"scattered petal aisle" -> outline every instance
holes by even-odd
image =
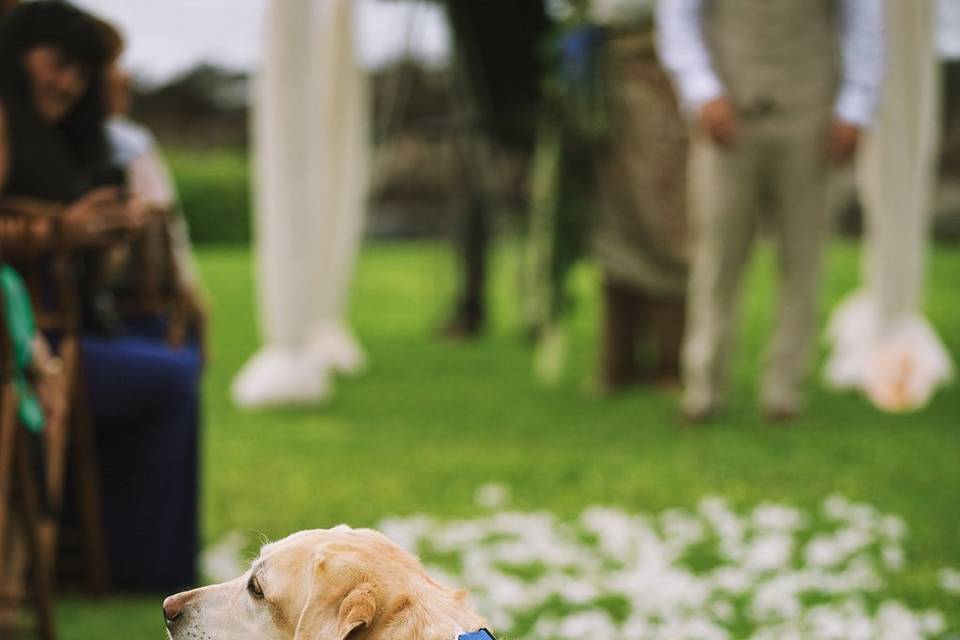
[[[442,520],[426,515],[384,519],[378,527],[402,546],[424,558],[429,570],[441,581],[469,588],[476,605],[501,636],[540,640],[717,640],[726,639],[781,640],[815,638],[821,640],[903,640],[944,637],[948,630],[941,611],[913,609],[893,597],[887,581],[907,564],[903,543],[908,531],[902,519],[837,495],[826,498],[818,511],[808,512],[783,504],[761,504],[743,514],[732,509],[723,498],[706,497],[693,509],[672,509],[656,515],[633,514],[614,508],[591,506],[575,521],[564,521],[547,512],[496,511],[499,487],[483,487],[476,501],[491,510],[468,520]],[[938,588],[960,594],[960,571],[942,569]]]

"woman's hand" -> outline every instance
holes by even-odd
[[[141,201],[122,198],[120,187],[99,187],[89,192],[69,207],[63,217],[62,228],[69,244],[83,246],[93,246],[111,244],[141,229],[147,221],[148,211]]]

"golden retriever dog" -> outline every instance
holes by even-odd
[[[163,600],[163,613],[171,640],[456,640],[459,636],[482,628],[485,623],[467,602],[467,592],[451,590],[430,579],[419,560],[376,531],[339,526],[329,530],[301,531],[277,542],[265,545],[247,572],[231,581],[176,594]]]

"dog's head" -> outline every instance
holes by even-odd
[[[429,578],[418,560],[376,531],[340,526],[330,530],[303,531],[263,547],[249,571],[234,580],[170,596],[162,606],[171,640],[386,640],[397,637],[412,640],[455,637],[455,633],[482,627],[482,621],[466,603],[465,592],[453,592]]]

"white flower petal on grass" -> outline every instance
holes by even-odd
[[[686,638],[693,640],[727,640],[731,637],[728,631],[709,620],[702,618],[695,618],[685,622],[682,631]]]
[[[880,524],[881,533],[886,537],[897,542],[906,536],[907,530],[905,522],[898,516],[888,514],[882,517]]]
[[[511,497],[510,489],[506,485],[498,483],[488,483],[479,487],[475,492],[474,497],[474,501],[477,506],[486,509],[491,510],[504,508],[509,504]]]
[[[703,618],[695,617],[688,618],[677,618],[667,620],[655,628],[649,637],[659,640],[727,640],[730,636],[728,631],[712,622]]]
[[[247,542],[244,534],[239,531],[230,531],[220,541],[204,550],[201,554],[200,561],[201,573],[207,578],[214,582],[222,582],[234,579],[238,575],[242,574],[248,567],[243,563],[241,554]]]
[[[655,630],[655,626],[646,616],[634,614],[629,617],[621,626],[619,636],[620,640],[648,640],[654,636]]]
[[[807,520],[798,509],[776,504],[764,503],[757,506],[751,514],[752,525],[757,529],[762,531],[766,530],[773,531],[791,532],[804,526]]]
[[[663,513],[660,518],[661,528],[668,544],[675,547],[684,548],[690,545],[701,541],[705,535],[705,529],[702,521],[685,510],[677,509],[672,509]]]
[[[841,562],[843,558],[843,550],[833,536],[825,535],[821,535],[815,537],[808,542],[803,553],[805,562],[809,565],[816,567],[831,567],[835,566]]]
[[[946,632],[946,622],[942,613],[938,611],[928,611],[923,613],[920,621],[924,632],[931,635],[938,635]]]
[[[927,637],[924,627],[922,618],[898,602],[886,601],[880,605],[877,615],[878,640],[921,640]]]
[[[753,585],[753,578],[743,568],[735,566],[721,566],[710,574],[710,578],[713,589],[734,595],[738,595],[747,591]]]
[[[618,634],[617,625],[606,612],[599,610],[592,610],[573,613],[560,620],[556,632],[557,640],[582,640],[587,637],[593,640],[618,640]]]
[[[793,555],[793,540],[791,536],[780,533],[769,533],[754,539],[748,546],[743,561],[743,566],[748,570],[755,573],[760,573],[785,568]]]
[[[871,635],[863,636],[874,632],[872,625],[869,620],[858,607],[849,607],[834,605],[820,605],[810,610],[804,618],[804,625],[811,638],[816,638],[820,640],[870,640]]]
[[[960,572],[952,568],[942,568],[939,572],[939,583],[941,588],[948,593],[955,595],[960,596]]]
[[[427,535],[434,526],[433,520],[428,516],[421,514],[416,514],[406,517],[389,517],[381,520],[377,528],[395,543],[406,550],[416,554],[419,552],[419,541]]]
[[[709,610],[713,618],[714,619],[723,623],[727,623],[731,622],[736,614],[736,610],[732,603],[726,600],[719,600],[709,605]]]
[[[823,501],[822,510],[824,515],[833,520],[842,520],[848,518],[852,504],[847,498],[839,494],[832,494]]]
[[[793,575],[783,575],[774,578],[759,585],[755,592],[751,605],[751,613],[757,621],[790,619],[799,615],[802,609],[802,604],[798,597],[799,593],[799,583]]]
[[[895,544],[886,544],[881,551],[881,557],[887,569],[894,571],[898,571],[903,568],[905,561],[905,556],[902,547]]]

